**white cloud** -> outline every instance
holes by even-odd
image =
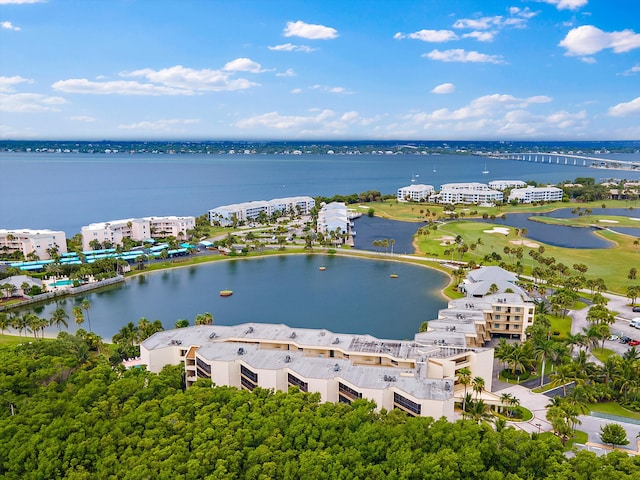
[[[634,66],[624,72],[623,71],[623,75],[633,75],[639,72],[640,72],[640,65],[635,65],[637,66]]]
[[[302,21],[297,21],[295,22],[288,22],[284,30],[284,36],[287,37],[295,36],[304,38],[317,40],[320,39],[333,39],[338,37],[338,33],[336,29],[321,25],[313,24],[309,24]]]
[[[436,49],[428,53],[422,55],[422,57],[430,58],[431,59],[445,62],[482,63],[491,63],[498,64],[505,63],[501,56],[484,54],[474,51],[466,51],[463,49],[454,49],[442,51]]]
[[[440,94],[449,94],[455,92],[456,88],[454,84],[452,83],[444,83],[437,86],[432,89],[431,93]]]
[[[249,88],[260,85],[242,78],[231,78],[232,74],[225,71],[206,69],[197,70],[181,66],[176,64],[176,66],[159,70],[143,69],[131,72],[125,72],[120,75],[127,77],[144,77],[151,82],[158,83],[166,87],[171,87],[171,89],[182,89],[190,92],[189,94],[201,91],[231,91]]]
[[[20,27],[15,26],[9,21],[4,21],[0,23],[0,26],[1,28],[15,31],[19,31],[21,30]]]
[[[67,102],[62,98],[30,93],[19,93],[17,94],[0,94],[0,111],[8,112],[21,113],[43,112],[50,111],[59,111],[58,106]]]
[[[15,4],[29,4],[40,3],[44,3],[48,0],[0,0],[0,5]]]
[[[96,82],[86,79],[73,79],[61,80],[52,84],[52,89],[67,93],[107,95],[143,95],[150,96],[173,95],[191,95],[195,93],[191,90],[181,89],[150,84],[145,84],[134,81],[116,81]]]
[[[321,90],[329,93],[344,94],[352,94],[353,92],[343,87],[333,87],[322,85],[314,85],[308,88],[315,90]]]
[[[266,71],[262,69],[260,64],[248,58],[238,58],[229,62],[224,66],[224,70],[229,71],[239,71],[255,73],[261,73]]]
[[[79,115],[77,116],[71,116],[66,118],[73,121],[76,121],[86,123],[92,123],[96,121],[95,117]]]
[[[523,9],[517,8],[519,7],[510,7],[509,10],[510,15],[528,19],[535,17],[538,13],[539,12],[534,12],[532,11],[527,7]]]
[[[302,93],[302,89],[298,88],[294,89],[289,92],[292,94],[298,94]]]
[[[606,49],[611,49],[616,53],[623,53],[640,47],[640,35],[631,30],[627,30],[612,32],[605,32],[591,25],[584,25],[568,31],[566,37],[558,44],[567,50],[565,55],[570,56],[581,56],[592,55]]]
[[[177,127],[195,124],[199,123],[199,119],[160,119],[162,120],[150,121],[144,121],[131,124],[120,125],[117,127],[121,129],[138,130],[161,131],[180,131],[180,128],[176,129]]]
[[[457,35],[452,30],[428,30],[424,29],[413,33],[405,34],[399,32],[394,35],[394,39],[406,39],[404,38],[420,40],[426,42],[439,43],[446,42],[458,39]]]
[[[296,45],[291,43],[282,44],[273,46],[268,46],[268,49],[274,51],[285,51],[302,52],[309,53],[318,50],[305,45]]]
[[[576,10],[587,4],[589,0],[536,0],[539,2],[550,4],[556,6],[558,10],[568,9],[571,10]]]
[[[596,59],[593,57],[581,57],[581,59],[580,59],[583,63],[592,64],[597,63]]]
[[[627,103],[621,103],[609,108],[608,113],[611,116],[620,117],[640,114],[640,97],[638,97]]]
[[[35,82],[30,79],[24,78],[20,76],[14,76],[10,77],[0,76],[0,92],[10,92],[14,91],[14,86],[23,83],[27,83],[31,84]]]
[[[486,42],[491,42],[494,38],[496,34],[496,32],[486,32],[475,31],[462,35],[463,38],[473,38],[479,41]]]
[[[308,115],[283,115],[276,111],[250,117],[238,121],[235,126],[241,128],[268,128],[278,130],[297,130],[301,136],[307,134],[324,134],[328,133],[339,134],[344,134],[350,126],[356,125],[363,126],[371,125],[377,118],[370,118],[362,117],[357,111],[350,111],[339,114],[329,109],[312,109]]]
[[[276,76],[281,77],[292,77],[296,76],[296,75],[295,71],[291,68],[289,68],[284,72],[282,72],[276,73]]]

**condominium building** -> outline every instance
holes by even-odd
[[[491,181],[488,185],[490,189],[496,190],[503,191],[508,188],[521,188],[526,187],[527,184],[523,181],[519,180],[497,180]]]
[[[338,232],[342,234],[345,234],[349,232],[351,224],[347,207],[344,203],[334,202],[323,205],[318,213],[317,224],[317,232],[325,234],[332,232]]]
[[[179,240],[188,238],[187,231],[195,228],[195,217],[191,216],[182,217],[176,216],[164,216],[162,217],[154,217],[134,218],[94,223],[81,228],[83,240],[83,250],[91,250],[93,241],[97,241],[102,244],[106,241],[113,245],[122,244],[123,238],[129,238],[135,241],[143,241],[148,239],[161,238],[172,236]]]
[[[538,201],[561,201],[563,196],[563,189],[556,187],[531,187],[513,189],[509,196],[509,201],[517,200],[520,203],[530,203]]]
[[[493,358],[493,349],[468,347],[463,343],[437,338],[437,334],[418,334],[413,341],[386,340],[367,335],[341,334],[322,329],[293,328],[280,324],[249,323],[235,326],[197,326],[155,333],[141,344],[141,360],[151,371],[158,372],[167,364],[184,364],[187,384],[191,386],[197,379],[208,378],[216,385],[227,385],[252,391],[257,387],[283,391],[295,386],[303,391],[319,393],[322,401],[350,403],[361,398],[375,401],[378,408],[403,410],[410,415],[453,418],[454,400],[461,400],[460,388],[456,389],[457,372],[462,368],[469,368],[474,376],[483,377],[486,390],[491,390]]]
[[[430,196],[434,194],[434,187],[431,185],[417,184],[413,184],[408,186],[402,187],[397,191],[397,200],[400,202],[405,202],[412,201],[417,202],[424,201],[428,200]]]
[[[25,256],[32,254],[43,260],[51,259],[50,254],[51,249],[56,248],[59,254],[67,253],[66,237],[65,232],[45,229],[40,230],[28,229],[0,229],[0,251],[8,253],[21,252]]]
[[[306,196],[296,196],[294,197],[277,198],[270,200],[260,200],[222,206],[214,208],[208,212],[209,220],[211,224],[218,223],[223,226],[229,226],[236,222],[243,222],[257,219],[262,214],[269,216],[277,212],[294,212],[304,215],[309,214],[315,205],[315,201],[312,197]]]
[[[457,203],[472,204],[491,204],[503,201],[503,193],[499,191],[490,189],[486,184],[474,182],[470,183],[457,183],[443,184],[439,193],[435,198],[442,203],[449,203],[453,204]]]

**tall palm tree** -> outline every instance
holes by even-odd
[[[476,398],[479,398],[480,394],[484,391],[485,383],[484,379],[481,377],[477,376],[473,378],[472,383],[472,389],[476,395]]]
[[[60,330],[62,324],[66,328],[68,328],[68,323],[67,321],[68,317],[67,313],[60,307],[55,309],[51,316],[49,322],[51,326],[55,325]]]
[[[79,328],[84,322],[84,316],[82,308],[79,306],[74,306],[72,310],[72,314],[74,318],[75,323]]]
[[[3,338],[4,336],[4,331],[8,329],[11,323],[8,315],[4,312],[0,312],[0,330],[2,334]]]
[[[463,399],[462,410],[465,411],[466,404],[467,388],[471,383],[471,370],[465,367],[458,370],[458,383],[464,386],[464,394]]]
[[[472,420],[478,424],[484,421],[489,421],[493,418],[493,414],[490,412],[490,407],[481,399],[475,401],[471,401],[467,407],[467,411],[463,412],[463,417]]]
[[[548,357],[552,353],[554,344],[555,342],[549,339],[543,338],[535,341],[534,345],[534,349],[536,356],[537,360],[541,362],[541,368],[539,373],[540,377],[540,387],[542,387],[544,382],[545,368],[546,361]]]
[[[90,331],[92,330],[90,320],[89,311],[91,307],[91,302],[87,299],[83,299],[81,303],[81,305],[82,309],[86,312],[86,316],[88,324],[89,330]]]

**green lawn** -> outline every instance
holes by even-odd
[[[566,339],[571,330],[572,319],[568,316],[564,317],[548,315],[549,320],[550,318],[551,328],[551,332],[559,332],[559,336],[553,338],[560,339]]]
[[[601,403],[593,403],[588,405],[591,411],[624,417],[640,420],[640,413],[630,411],[624,408],[617,403],[613,402],[603,402]]]
[[[34,341],[33,336],[25,335],[23,333],[22,337],[16,335],[4,333],[3,335],[0,335],[0,345],[16,345],[22,343],[26,343]]]
[[[591,348],[591,354],[599,360],[604,363],[610,356],[618,354],[616,352],[610,349],[605,348],[603,349],[595,347],[597,348]]]

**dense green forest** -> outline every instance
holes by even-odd
[[[528,434],[509,427],[495,429],[493,425],[465,420],[454,423],[426,418],[411,418],[398,411],[376,412],[372,403],[357,400],[353,405],[320,403],[317,395],[292,391],[288,394],[257,389],[252,393],[227,387],[212,388],[208,383],[197,383],[185,392],[181,367],[167,367],[159,374],[112,365],[106,356],[79,337],[63,334],[56,341],[35,340],[30,344],[0,347],[0,477],[10,479],[146,479],[268,479],[333,478],[356,479],[596,479],[619,480],[640,478],[640,460],[615,451],[601,458],[589,452],[578,452],[574,458],[565,457],[559,439]]]

